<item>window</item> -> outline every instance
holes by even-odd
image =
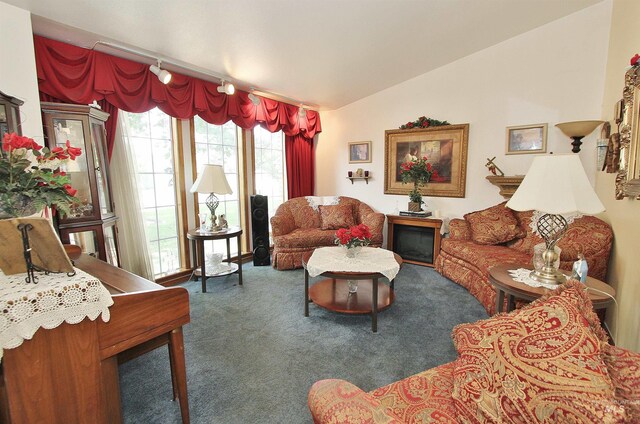
[[[255,184],[255,193],[268,197],[269,219],[274,216],[276,210],[286,199],[286,180],[284,156],[284,134],[280,131],[272,134],[260,126],[256,126],[253,131],[254,136]],[[271,225],[269,221],[269,229],[271,233]]]
[[[228,182],[233,193],[229,195],[217,195],[220,202],[216,210],[216,215],[224,214],[229,226],[240,226],[239,182],[238,169],[238,127],[230,121],[222,125],[212,125],[197,116],[194,118],[195,136],[195,153],[197,174],[199,174],[205,164],[215,164],[222,165]],[[226,254],[226,240],[215,240],[204,246],[207,253],[216,252]],[[204,194],[198,194],[198,204],[200,212],[210,212],[204,202],[209,195]],[[234,256],[238,253],[236,243],[231,243],[231,255]]]
[[[174,273],[180,269],[180,245],[178,235],[178,218],[175,183],[172,130],[172,118],[156,108],[147,112],[138,114],[134,113],[122,112],[134,150],[134,159],[137,167],[138,179],[140,184],[139,191],[146,236],[151,256],[155,276],[159,277]]]

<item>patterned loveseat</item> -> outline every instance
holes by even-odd
[[[334,245],[334,236],[336,229],[364,223],[369,227],[372,235],[371,246],[378,247],[382,246],[383,236],[384,214],[376,212],[366,204],[356,199],[344,196],[332,197],[322,197],[309,196],[291,199],[280,205],[275,214],[271,219],[273,241],[274,245],[272,263],[273,267],[279,270],[293,269],[302,267],[302,255],[318,247]]]
[[[495,314],[495,291],[489,281],[489,269],[500,263],[518,263],[532,265],[533,249],[536,244],[544,242],[530,224],[536,220],[532,211],[523,212],[513,211],[507,208],[502,203],[490,208],[465,215],[465,219],[452,219],[449,225],[450,237],[442,240],[440,253],[436,261],[435,268],[441,274],[468,289],[470,293],[478,299],[490,315]],[[583,254],[588,264],[588,275],[605,282],[613,237],[612,229],[607,223],[593,216],[583,216],[570,223],[569,228],[557,245],[561,248],[560,269],[571,270],[579,252]]]
[[[456,326],[452,335],[459,357],[454,361],[420,373],[369,392],[365,392],[347,381],[334,379],[317,381],[308,394],[308,405],[315,423],[442,423],[640,423],[640,354],[609,345],[582,284],[572,279],[554,293],[508,314],[500,314],[486,320]]]

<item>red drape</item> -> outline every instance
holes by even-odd
[[[149,70],[149,66],[95,51],[34,35],[34,42],[39,88],[41,92],[65,102],[85,104],[103,100],[115,109],[102,107],[107,112],[117,109],[140,113],[156,107],[171,116],[181,119],[189,119],[196,115],[212,124],[220,125],[230,120],[242,128],[249,129],[259,123],[270,132],[282,130],[287,137],[298,137],[311,146],[310,157],[313,157],[312,147],[314,135],[322,131],[319,114],[309,109],[304,117],[299,116],[299,107],[265,98],[256,106],[250,100],[246,92],[238,91],[232,96],[217,92],[217,84],[173,72],[170,84],[164,85]],[[292,169],[287,165],[288,178],[297,178],[311,183],[311,193],[313,190],[313,174],[307,176],[308,168]],[[107,129],[110,142],[107,149],[112,152],[114,131]],[[293,156],[291,163],[297,163],[299,159]],[[113,118],[111,129],[116,124]],[[293,146],[293,151],[299,148]]]
[[[314,194],[314,166],[315,162],[313,140],[307,138],[300,134],[293,136],[285,136],[285,142],[286,160],[287,170],[288,198],[292,198],[304,196],[309,196]]]

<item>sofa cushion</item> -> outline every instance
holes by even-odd
[[[355,225],[355,221],[353,211],[353,206],[349,204],[340,204],[336,205],[329,205],[325,206],[323,205],[319,206],[321,224],[320,228],[323,230],[335,230],[341,228],[348,228]]]
[[[550,296],[542,298],[519,310],[474,323],[459,325],[453,330],[453,339],[460,356],[454,374],[453,400],[459,416],[471,422],[506,422],[539,423],[568,422],[624,422],[625,410],[614,398],[613,385],[601,356],[601,341],[581,311],[591,309],[591,303],[579,282],[571,281]]]
[[[521,229],[518,222],[511,209],[505,207],[505,203],[504,203],[479,211],[472,212],[464,215],[464,219],[469,223],[471,230],[471,236],[472,240],[479,244],[492,245],[508,242],[525,234]]]
[[[335,231],[333,230],[322,230],[319,228],[308,228],[304,229],[296,229],[289,233],[278,237],[274,239],[274,248],[313,248],[317,247],[330,246],[334,245]]]
[[[453,387],[453,373],[455,366],[453,361],[406,378],[375,390],[369,393],[380,402],[380,406],[391,412],[405,423],[457,423],[456,412],[451,395]]]

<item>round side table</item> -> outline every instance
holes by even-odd
[[[242,274],[241,245],[241,237],[243,230],[239,227],[231,227],[226,230],[215,232],[203,232],[193,229],[188,231],[187,238],[191,240],[192,248],[195,247],[197,262],[196,267],[201,267],[193,272],[198,276],[198,270],[200,275],[202,287],[202,292],[206,294],[206,283],[207,277],[218,277],[228,275],[237,272],[239,277],[239,285],[243,285]],[[227,256],[226,261],[231,268],[227,271],[223,271],[214,275],[206,276],[204,249],[204,240],[218,240],[220,239],[226,239]],[[230,253],[230,239],[237,236],[238,254],[237,264],[231,262]]]
[[[532,301],[548,293],[552,293],[554,290],[541,287],[532,287],[526,284],[514,281],[507,271],[522,268],[529,268],[528,266],[520,264],[511,263],[509,264],[500,264],[491,268],[489,272],[489,280],[496,290],[496,313],[503,312],[503,308],[505,295],[507,296],[507,313],[515,308],[515,298]],[[587,291],[595,309],[606,309],[613,301],[612,297],[615,297],[615,290],[607,284],[593,277],[587,277],[586,286],[595,289]],[[611,297],[604,294],[608,293]]]

